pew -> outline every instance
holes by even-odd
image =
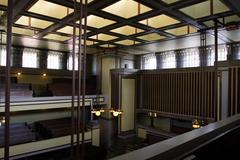
[[[10,96],[13,97],[32,97],[33,91],[32,93],[31,86],[30,84],[24,84],[12,83],[10,86]],[[5,84],[1,84],[3,85],[0,85],[0,97],[4,97],[5,95]]]
[[[35,122],[35,128],[38,133],[44,138],[54,138],[63,136],[70,135],[72,131],[71,126],[71,118],[62,118],[60,119],[45,120],[41,121]],[[80,132],[82,132],[82,125],[80,125]],[[76,127],[74,132],[76,133]],[[86,129],[87,128],[83,129],[86,130]],[[76,123],[76,120],[75,121]]]
[[[10,141],[10,145],[13,145],[25,143],[35,141],[36,139],[35,133],[31,131],[31,130],[26,123],[17,123],[15,124],[11,124],[10,127],[10,135],[9,133]],[[4,142],[5,136],[4,138],[5,132],[5,128],[6,127],[2,126],[0,128],[0,147],[4,146]]]

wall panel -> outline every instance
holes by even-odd
[[[200,117],[212,120],[216,118],[214,106],[214,82],[215,72],[213,68],[209,68],[203,70],[196,68],[197,69],[165,70],[147,70],[139,72],[142,88],[138,90],[143,92],[141,94],[142,100],[142,104],[141,108],[147,110],[167,115],[178,115],[195,118]],[[232,102],[236,103],[238,101],[234,99]],[[236,91],[232,92],[236,94]]]

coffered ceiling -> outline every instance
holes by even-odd
[[[205,29],[214,26],[213,20],[216,19],[223,24],[231,22],[240,22],[240,7],[235,5],[237,0],[88,0],[87,7],[88,7],[87,18],[87,25],[82,24],[87,28],[86,38],[88,47],[102,47],[106,48],[130,46],[137,46],[152,43],[170,40],[191,35],[198,34],[199,29]],[[14,8],[14,21],[13,34],[19,37],[36,39],[39,41],[51,41],[64,45],[72,43],[73,25],[79,26],[79,21],[80,15],[76,13],[77,21],[74,17],[74,4],[72,0],[23,0],[19,1],[15,1]],[[0,16],[2,13],[2,18],[6,15],[7,5],[7,0],[0,0]],[[78,9],[80,0],[77,0],[77,7]],[[77,29],[75,34],[79,35],[79,29]]]

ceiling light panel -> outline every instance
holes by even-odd
[[[102,33],[94,36],[92,36],[88,38],[95,39],[103,41],[108,41],[118,38],[118,37],[105,34]]]
[[[94,1],[95,0],[87,0],[87,2],[88,4]],[[83,4],[85,4],[85,0],[82,0]],[[77,0],[78,3],[80,3],[80,0]]]
[[[8,0],[0,0],[0,5],[7,6],[8,2]]]
[[[16,27],[12,27],[12,31],[13,33],[18,34],[30,36],[34,36],[34,34],[35,34],[33,30],[21,28]]]
[[[181,9],[179,10],[186,14],[190,16],[191,17],[196,18],[194,19],[205,17],[210,15],[211,13],[211,4],[210,0],[207,1],[190,6]],[[229,11],[229,8],[219,0],[214,0],[213,3],[213,14],[216,14],[224,12]]]
[[[197,31],[197,28],[196,28],[192,26],[182,26],[184,27],[180,27],[172,29],[167,30],[165,31],[176,36],[180,36],[189,34],[194,33],[198,32]]]
[[[116,47],[116,45],[106,44],[102,45],[100,45],[100,47],[107,48],[112,48]]]
[[[86,41],[86,45],[89,46],[93,45],[98,43],[98,42],[87,40]],[[84,44],[84,40],[81,40],[81,44],[83,45]],[[78,41],[77,39],[76,44],[79,44],[79,40]]]
[[[39,0],[27,11],[31,12],[47,16],[59,19],[61,19],[65,17],[69,14],[73,12],[73,9],[63,6],[53,3],[43,0]]]
[[[125,35],[129,36],[127,35],[132,35],[138,33],[145,31],[144,30],[130,26],[126,25],[128,26],[125,26],[111,30],[111,32],[114,32],[120,34]]]
[[[148,34],[143,36],[137,37],[138,38],[148,41],[153,41],[160,40],[166,38],[165,36],[162,36],[156,33],[150,33],[152,34]]]
[[[73,27],[69,26],[66,26],[58,30],[56,31],[58,32],[68,34],[73,34]],[[80,29],[76,28],[76,35],[79,35],[79,30]],[[82,34],[84,34],[84,30],[82,28]],[[89,31],[90,30],[87,30],[87,34]]]
[[[225,24],[232,22],[240,22],[240,17],[236,15],[232,15],[232,16],[225,17],[224,20]],[[214,27],[214,21],[212,20],[207,21],[203,22],[203,23],[209,27]],[[217,20],[223,23],[223,18],[220,18]]]
[[[169,4],[171,4],[179,1],[181,0],[162,0],[164,3]]]
[[[115,43],[123,45],[127,45],[128,46],[133,45],[141,43],[136,41],[130,40],[126,39],[128,40],[124,40],[116,42]]]
[[[100,28],[105,27],[114,23],[116,22],[108,19],[107,19],[97,16],[93,15],[89,15],[87,18],[87,26],[93,27],[96,28]],[[84,18],[82,21],[82,24],[84,24]],[[79,24],[79,21],[76,22]]]
[[[213,13],[216,14],[228,11],[230,10],[226,5],[219,0],[213,0]]]
[[[37,28],[44,29],[48,27],[54,23],[47,21],[34,18],[25,16],[22,16],[14,23],[18,24],[28,26]]]
[[[154,28],[159,28],[175,24],[179,23],[179,21],[175,19],[164,14],[161,15],[160,15],[147,19],[146,19],[138,22],[145,25],[150,26]]]
[[[70,39],[70,37],[58,35],[56,34],[49,34],[44,37],[43,38],[52,40],[61,41],[65,41]]]
[[[130,18],[149,11],[152,10],[152,9],[133,0],[121,0],[103,9],[103,11],[119,16],[128,19],[126,18]]]

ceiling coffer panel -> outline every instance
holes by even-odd
[[[125,26],[111,30],[111,32],[114,32],[119,34],[126,35],[126,36],[136,34],[144,31],[144,30],[130,26],[127,25]]]
[[[7,6],[8,2],[8,0],[0,0],[0,5]]]
[[[58,35],[56,34],[49,34],[44,37],[43,38],[57,41],[65,41],[70,39],[70,37]]]
[[[209,0],[204,2],[203,2],[190,6],[181,9],[179,10],[191,17],[196,19],[199,18],[205,17],[211,15],[211,1]],[[213,0],[213,14],[216,14],[224,12],[229,11],[229,8],[223,3],[219,0]]]
[[[67,15],[72,13],[73,11],[73,9],[63,6],[53,3],[49,2],[45,0],[39,0],[27,11],[31,12],[47,16],[59,19],[61,19],[67,16]]]
[[[93,45],[99,43],[94,41],[88,40],[86,40],[86,45],[89,46]],[[83,45],[84,44],[84,40],[81,40],[81,44]],[[77,39],[76,44],[79,44],[79,40],[78,41]],[[72,42],[71,41],[71,43],[72,43]]]
[[[93,36],[89,37],[89,38],[103,41],[109,41],[117,38],[119,37],[113,36],[106,34],[100,33],[102,34],[100,34]]]
[[[153,10],[152,9],[133,0],[121,0],[103,9],[103,11],[119,16],[127,19],[133,17],[147,12],[151,10]]]
[[[138,37],[136,37],[147,41],[155,41],[160,40],[166,38],[165,36],[162,36],[156,33],[150,33],[152,34],[148,34]]]
[[[165,31],[176,36],[180,36],[189,34],[194,33],[196,33],[198,29],[192,26],[182,26],[184,27],[180,27],[172,29],[167,30]]]
[[[56,31],[58,32],[68,34],[73,34],[73,27],[71,26],[66,26],[58,30]],[[76,28],[76,35],[79,35],[79,28]],[[84,34],[84,30],[82,30],[82,34]],[[88,29],[87,32],[89,32]]]
[[[141,43],[136,41],[135,41],[127,39],[126,40],[118,41],[114,43],[119,44],[129,46]]]
[[[106,44],[102,45],[100,45],[100,47],[107,48],[112,48],[116,47],[116,45]]]
[[[34,30],[27,29],[15,27],[12,27],[12,33],[17,34],[23,35],[26,36],[34,36],[35,33]]]
[[[171,17],[164,14],[163,14],[161,15],[160,15],[153,17],[140,21],[139,22],[139,23],[155,28],[159,28],[175,24],[179,23],[179,21]]]
[[[24,16],[22,16],[14,23],[26,26],[33,27],[37,28],[44,29],[48,27],[53,24],[52,22],[38,19],[30,17]]]
[[[107,26],[115,23],[116,22],[108,19],[107,19],[97,16],[93,15],[89,15],[87,18],[87,26],[96,28],[100,29],[99,28],[105,27]],[[84,24],[84,18],[82,21],[82,24]],[[79,24],[79,21],[76,22]]]
[[[162,0],[164,3],[169,4],[175,3],[181,1],[179,0]]]

